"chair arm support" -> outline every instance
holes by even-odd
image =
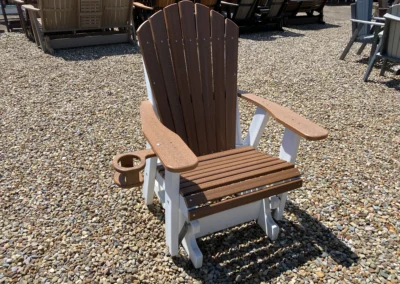
[[[25,4],[23,0],[13,0],[14,3],[23,5],[24,4]]]
[[[253,94],[237,94],[242,98],[265,110],[271,116],[278,122],[287,128],[291,130],[300,136],[307,140],[320,140],[326,138],[328,135],[328,131],[305,118],[295,113],[289,109],[267,100],[259,97]]]
[[[225,5],[230,6],[239,7],[239,5],[234,3],[224,2],[226,1],[221,1],[220,3],[221,5]]]
[[[142,130],[153,150],[161,161],[167,171],[178,173],[194,169],[198,164],[198,160],[196,156],[181,138],[177,134],[170,130],[161,123],[155,113],[152,105],[150,101],[143,101],[140,107],[140,112],[142,124]]]
[[[373,17],[372,19],[376,21],[383,22],[385,22],[385,18],[383,17]]]
[[[351,19],[352,22],[358,23],[371,25],[378,26],[384,26],[385,24],[383,23],[368,21],[359,20],[355,19]]]
[[[143,3],[137,2],[133,2],[134,7],[140,8],[146,10],[153,10],[153,8],[145,5]]]
[[[41,10],[37,8],[32,5],[23,5],[24,6],[21,6],[27,10],[29,10],[38,12]]]
[[[383,18],[388,19],[400,22],[400,17],[392,15],[393,14],[391,14],[388,13],[383,16],[385,17]]]

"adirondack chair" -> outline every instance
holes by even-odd
[[[34,36],[31,24],[29,18],[29,12],[28,14],[22,6],[26,4],[37,5],[37,1],[35,0],[13,0],[16,5],[19,17],[20,24],[22,29],[26,35],[30,40],[34,41]]]
[[[211,9],[218,11],[220,11],[220,0],[195,0],[194,3],[199,3],[204,5],[210,8]]]
[[[326,0],[291,0],[286,3],[283,13],[284,19],[284,24],[287,26],[294,24],[294,25],[299,24],[308,24],[317,23],[324,24],[323,17],[323,9],[326,3]],[[318,14],[314,15],[315,11]]]
[[[177,2],[177,0],[144,0],[146,1],[138,2],[133,2],[134,8],[134,19],[135,27],[138,27],[152,15],[156,12],[161,10],[167,6],[169,5]]]
[[[340,57],[341,60],[344,60],[349,51],[354,43],[354,42],[358,42],[363,43],[357,52],[359,56],[362,52],[367,44],[372,44],[370,56],[374,54],[379,39],[378,35],[384,25],[384,23],[372,21],[372,0],[357,0],[356,3],[351,4],[352,30],[352,36],[346,47]]]
[[[15,29],[19,29],[21,28],[20,21],[17,19],[13,19],[8,17],[6,9],[7,4],[10,4],[5,0],[0,0],[0,7],[2,11],[2,15],[8,32],[10,32],[14,30]]]
[[[370,74],[375,63],[378,58],[383,58],[383,61],[381,69],[380,76],[384,76],[386,66],[388,60],[400,63],[400,5],[394,5],[388,9],[388,13],[384,15],[385,21],[385,25],[383,33],[382,38],[375,53],[372,57],[370,61],[366,72],[363,79],[365,81],[367,81]]]
[[[242,93],[238,97],[257,106],[247,137],[242,142],[238,104],[237,80],[238,60],[238,26],[215,11],[210,11],[208,7],[188,1],[182,1],[154,14],[137,31],[139,44],[142,52],[149,100],[141,103],[140,110],[143,132],[148,142],[148,149],[116,156],[113,160],[115,170],[114,181],[121,187],[139,186],[143,181],[139,173],[144,168],[143,196],[146,204],[152,205],[155,192],[165,210],[166,243],[172,256],[178,255],[180,242],[196,268],[201,267],[203,256],[196,242],[197,238],[255,219],[272,240],[277,238],[279,229],[273,218],[281,220],[288,191],[301,187],[300,173],[294,164],[301,137],[310,140],[319,140],[328,136],[327,131],[286,108],[252,94]],[[270,115],[286,127],[279,159],[256,150]],[[133,159],[141,161],[134,167]]]
[[[283,30],[283,20],[282,13],[286,4],[287,0],[263,0],[265,1],[260,1],[259,5],[257,8],[256,15],[261,23],[276,23],[276,26],[278,30]]]
[[[244,25],[253,24],[255,19],[254,15],[258,6],[259,0],[238,0],[237,3],[229,2],[225,1],[221,1],[221,11],[224,16],[239,25]]]
[[[34,31],[35,41],[45,52],[54,53],[54,49],[84,46],[128,42],[132,42],[134,35],[134,28],[132,22],[132,2],[129,0],[121,0],[117,1],[111,0],[38,0],[38,8],[31,5],[23,5],[24,8],[28,10],[31,23]]]

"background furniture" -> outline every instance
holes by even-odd
[[[388,60],[396,62],[400,62],[400,5],[394,5],[388,9],[388,13],[384,15],[385,21],[385,25],[383,33],[382,38],[376,51],[371,58],[367,69],[363,79],[365,81],[367,81],[370,74],[375,63],[378,58],[383,58],[383,61],[380,74],[382,76],[384,75],[386,66]]]
[[[111,0],[38,0],[38,6],[37,8],[32,5],[23,5],[28,11],[36,43],[46,52],[53,53],[54,49],[103,44],[129,42],[133,42],[134,33],[134,29],[132,21],[132,11],[133,7],[130,0],[121,0],[117,1]]]

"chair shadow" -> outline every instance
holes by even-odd
[[[140,53],[139,47],[136,42],[134,44],[126,43],[109,44],[105,45],[92,46],[72,48],[56,50],[54,56],[64,59],[66,61],[82,61],[97,60],[103,57],[126,55],[136,54]]]
[[[237,281],[238,277],[246,282],[255,281],[269,281],[278,277],[286,271],[296,269],[300,270],[303,265],[310,261],[320,262],[322,266],[338,265],[349,267],[358,262],[358,256],[328,228],[294,204],[288,200],[286,210],[295,215],[300,222],[296,223],[288,220],[278,222],[281,229],[279,237],[276,241],[270,241],[263,231],[254,221],[242,226],[216,233],[209,238],[198,239],[198,244],[203,253],[203,267],[197,270],[192,265],[185,253],[173,258],[174,263],[194,278],[206,283],[227,282]]]
[[[315,30],[320,30],[327,29],[338,28],[342,26],[335,24],[331,24],[327,23],[323,24],[319,23],[315,23],[316,24],[293,25],[289,26],[290,29],[298,30],[302,31]]]
[[[304,34],[292,32],[287,30],[281,31],[276,31],[261,30],[263,31],[257,30],[247,32],[243,33],[241,31],[240,36],[240,38],[244,39],[248,39],[258,41],[272,41],[278,39],[276,38],[297,37],[304,37]]]

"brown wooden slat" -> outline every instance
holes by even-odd
[[[249,162],[258,161],[263,160],[267,158],[278,159],[278,158],[273,157],[266,155],[261,155],[258,153],[250,153],[249,155],[241,156],[242,157],[228,156],[227,158],[233,157],[230,159],[220,159],[216,161],[220,161],[219,162],[208,165],[199,164],[199,166],[195,169],[194,170],[189,172],[185,172],[182,176],[186,178],[191,176],[195,174],[221,169],[223,167],[227,167],[239,164],[243,165]]]
[[[203,161],[215,159],[222,157],[225,157],[230,155],[234,155],[238,153],[246,152],[251,151],[255,151],[255,149],[251,146],[245,146],[247,147],[243,147],[225,151],[211,154],[198,157],[199,161]]]
[[[210,30],[210,9],[202,5],[197,4],[195,5],[196,15],[197,37],[200,68],[200,79],[202,84],[202,88],[204,104],[205,126],[206,124],[207,141],[208,153],[216,152],[217,148],[216,146],[215,111],[215,107],[212,83],[212,65],[211,61]]]
[[[235,147],[236,133],[236,113],[237,91],[238,46],[238,41],[239,29],[237,25],[230,20],[226,19],[225,30],[226,65],[226,133],[227,149],[231,149]]]
[[[173,131],[175,131],[172,115],[167,96],[165,96],[166,91],[164,83],[164,79],[162,75],[162,71],[159,63],[157,57],[153,39],[151,29],[150,22],[146,22],[138,29],[137,34],[140,45],[141,50],[152,90],[155,97],[156,104],[160,118],[163,124],[168,128]]]
[[[162,71],[163,78],[165,83],[166,93],[168,97],[169,104],[171,111],[176,133],[187,143],[188,143],[181,105],[180,103],[178,90],[172,64],[172,60],[170,56],[167,33],[163,12],[159,11],[150,18],[149,21],[152,29],[154,41],[156,46],[156,50]],[[162,94],[163,96],[166,94]]]
[[[220,166],[214,167],[211,169],[206,168],[201,171],[187,175],[182,175],[181,183],[183,184],[185,179],[198,183],[197,180],[203,178],[207,177],[211,175],[215,175],[225,173],[236,170],[240,170],[244,171],[248,170],[249,167],[256,166],[275,161],[282,161],[277,158],[273,157],[259,157],[259,159],[249,160],[245,162],[240,162],[234,163],[230,165]]]
[[[282,185],[278,185],[270,187],[247,194],[234,198],[191,210],[190,210],[188,215],[190,221],[205,217],[213,214],[233,208],[240,206],[272,196],[278,194],[299,188],[302,186],[302,181],[301,179],[289,182]]]
[[[226,141],[226,118],[225,85],[225,76],[224,59],[225,55],[224,50],[224,27],[225,29],[224,21],[224,17],[220,14],[215,11],[210,11],[211,19],[212,48],[213,68],[214,92],[215,103],[216,125],[216,141],[217,151],[227,150]]]
[[[245,152],[234,155],[229,156],[202,162],[194,170],[183,173],[182,172],[182,176],[185,177],[188,175],[194,174],[208,170],[212,170],[238,163],[239,162],[244,163],[245,161],[262,159],[266,157],[273,157],[268,155],[260,153],[256,151],[252,151],[250,152]],[[163,166],[159,166],[157,170],[159,171],[163,177],[165,170]]]
[[[171,55],[175,73],[175,77],[180,79],[177,80],[179,93],[185,121],[186,131],[188,138],[189,146],[196,155],[199,155],[199,147],[197,141],[197,137],[195,125],[195,121],[189,86],[188,77],[185,66],[186,66],[183,46],[181,26],[180,18],[177,4],[173,4],[163,9],[169,39]]]
[[[202,192],[185,197],[185,202],[188,208],[195,206],[198,206],[204,203],[242,192],[247,190],[269,185],[270,184],[293,178],[299,177],[300,173],[297,168],[293,168],[288,170],[275,173],[240,182]]]
[[[207,173],[203,175],[199,174],[200,178],[190,178],[190,180],[185,181],[181,181],[180,188],[184,190],[185,188],[195,186],[201,186],[202,184],[214,181],[232,176],[243,173],[243,172],[248,173],[259,170],[264,170],[258,175],[269,173],[267,168],[273,166],[286,163],[285,161],[279,159],[265,162],[244,168],[240,168],[235,170],[229,171],[223,168],[216,174],[211,173]]]
[[[178,3],[181,19],[182,34],[184,41],[185,56],[186,62],[186,66],[189,82],[190,90],[193,106],[192,112],[193,111],[195,119],[195,125],[191,125],[191,127],[195,128],[197,133],[197,138],[199,150],[199,154],[202,155],[208,154],[207,136],[205,122],[203,98],[202,97],[202,87],[200,79],[200,74],[197,47],[197,40],[194,11],[194,6],[193,2],[186,1],[182,1]]]
[[[289,163],[282,163],[266,168],[259,169],[243,173],[241,173],[211,181],[200,184],[195,184],[191,186],[184,188],[180,188],[180,195],[185,196],[213,188],[244,180],[253,178],[259,176],[268,174],[287,169],[295,167],[294,165]]]

